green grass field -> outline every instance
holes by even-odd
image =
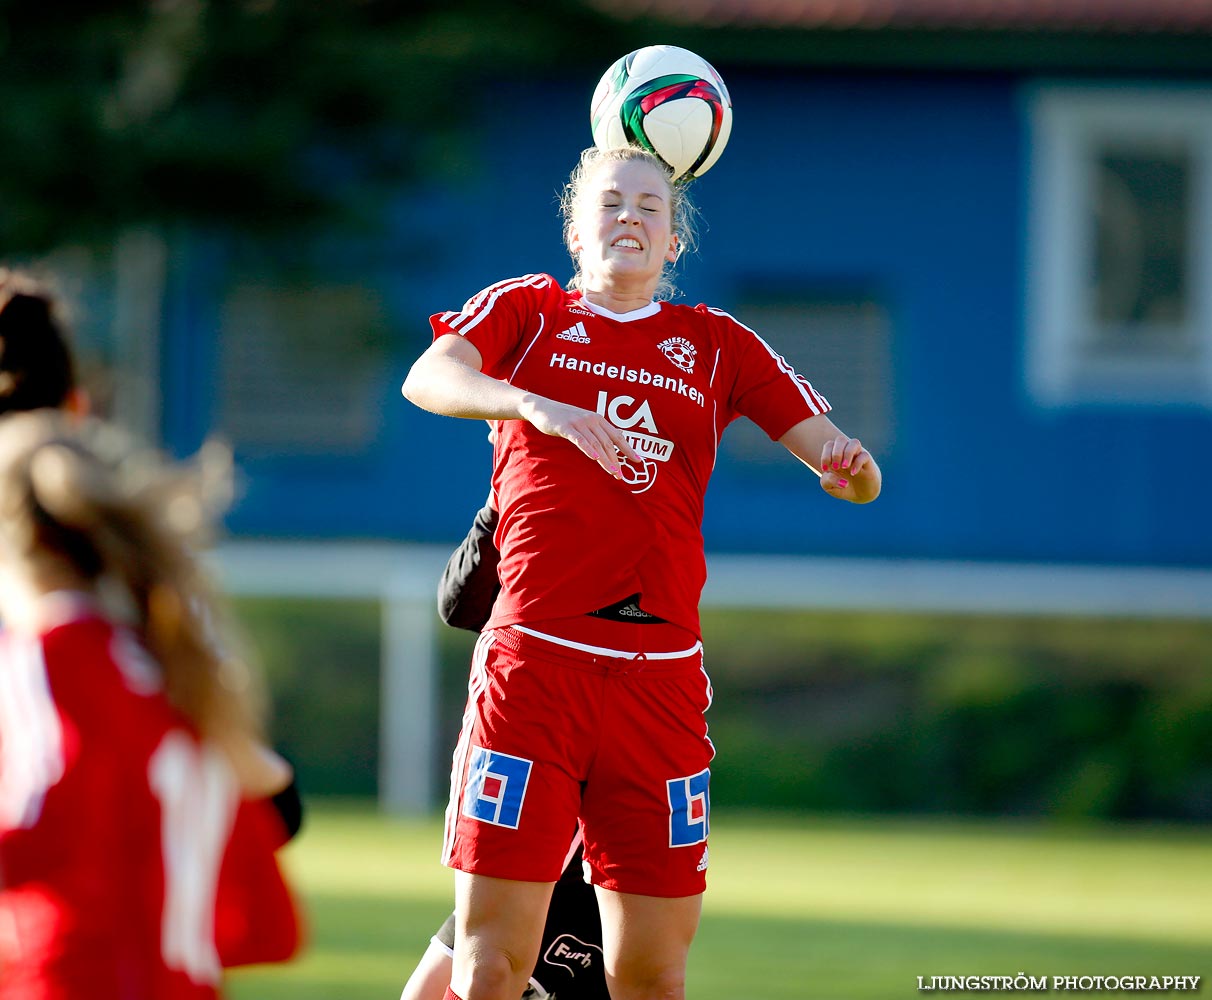
[[[688,995],[693,1000],[876,1000],[920,995],[916,977],[972,975],[1094,975],[1212,975],[1212,839],[1207,828],[1108,826],[1058,827],[1035,823],[891,819],[845,819],[716,811],[712,816],[711,867],[703,921],[691,958]],[[310,926],[310,945],[296,963],[241,972],[232,979],[230,995],[239,1000],[394,1000],[432,932],[451,908],[452,876],[435,861],[441,839],[438,820],[404,820],[382,817],[367,804],[311,802],[306,828],[287,852],[286,863],[300,890]]]

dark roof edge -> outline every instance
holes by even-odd
[[[627,28],[646,40],[636,44],[667,43],[692,49],[714,63],[766,67],[914,71],[1096,73],[1106,75],[1212,76],[1212,35],[1124,35],[1101,32],[1035,32],[940,29],[848,29],[752,28],[691,26],[646,18],[629,20]]]

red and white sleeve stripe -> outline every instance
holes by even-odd
[[[459,313],[449,312],[442,314],[441,321],[454,332],[464,336],[490,315],[502,295],[520,288],[533,288],[540,289],[549,285],[552,280],[550,276],[543,274],[530,274],[517,278],[507,279],[486,288],[467,301]]]

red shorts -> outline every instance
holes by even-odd
[[[454,756],[443,855],[444,864],[475,874],[522,881],[557,881],[566,855],[570,834],[579,818],[584,834],[584,858],[592,883],[620,892],[669,897],[696,895],[704,891],[709,823],[709,763],[714,754],[703,715],[711,703],[711,685],[703,668],[701,647],[690,634],[673,626],[588,622],[571,627],[564,620],[556,642],[507,626],[482,633],[474,654],[462,732]],[[563,644],[572,632],[578,640],[622,638],[634,648],[643,639],[649,649],[674,649],[623,656],[606,655],[620,646],[577,648]]]

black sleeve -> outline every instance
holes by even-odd
[[[292,774],[291,784],[271,797],[271,802],[283,823],[287,841],[294,838],[298,833],[302,826],[304,814],[304,807],[296,777]]]
[[[437,601],[439,615],[445,623],[451,626],[479,632],[489,619],[493,604],[500,589],[497,571],[500,556],[492,538],[499,519],[498,512],[488,503],[476,515],[468,534],[449,559],[438,586]]]

